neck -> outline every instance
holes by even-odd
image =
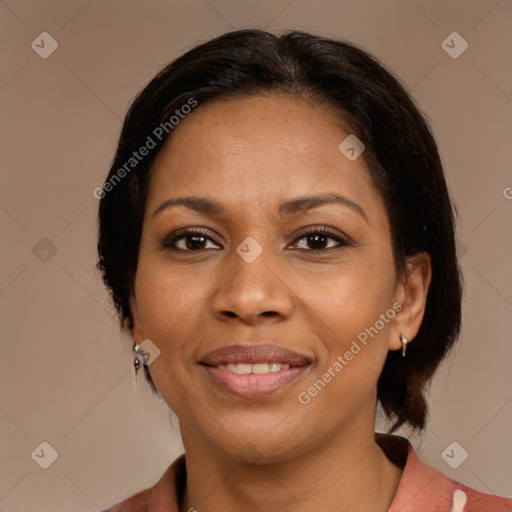
[[[345,431],[322,445],[290,459],[270,463],[260,462],[253,464],[223,457],[194,438],[189,444],[186,429],[182,433],[186,452],[187,480],[180,510],[187,511],[196,509],[202,512],[211,512],[221,510],[249,510],[257,512],[276,510],[287,512],[302,510],[317,510],[332,511],[349,510],[355,512],[387,512],[392,502],[400,481],[402,470],[390,462],[374,439],[374,432],[354,428],[352,433]]]

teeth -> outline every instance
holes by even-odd
[[[239,363],[241,364],[236,364],[236,370],[237,374],[250,374],[252,369],[252,365],[250,364],[245,364]]]
[[[280,363],[271,363],[270,366],[270,371],[272,372],[276,372],[281,370],[282,364]]]
[[[265,374],[271,372],[277,372],[281,370],[286,370],[290,368],[290,365],[286,363],[279,363],[273,362],[271,363],[260,363],[252,364],[248,363],[228,364],[219,364],[217,367],[218,369],[241,375],[254,374]]]
[[[269,372],[270,368],[268,363],[260,363],[258,364],[253,364],[252,367],[252,373],[257,374],[265,374]]]

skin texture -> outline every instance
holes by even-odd
[[[423,253],[408,262],[408,277],[396,276],[389,223],[383,200],[371,180],[362,155],[351,163],[337,148],[350,132],[330,108],[295,96],[259,95],[241,99],[217,100],[200,106],[176,127],[154,163],[147,200],[139,260],[131,306],[135,324],[132,335],[137,343],[149,338],[162,352],[148,369],[164,400],[178,417],[187,459],[187,484],[181,509],[216,510],[316,510],[387,511],[401,478],[401,470],[389,461],[374,440],[377,381],[389,350],[401,350],[400,332],[412,340],[421,325],[430,278],[430,259]],[[295,382],[266,397],[244,399],[218,389],[197,361],[208,352],[230,344],[272,343],[300,352],[313,360],[307,371]],[[306,406],[298,402],[298,394],[309,389],[365,329],[373,325],[396,302],[403,307]],[[278,205],[287,199],[331,193],[342,195],[360,206],[365,214],[345,205],[329,204],[279,218]],[[152,215],[165,200],[183,196],[207,197],[222,204],[226,213],[212,215],[192,211],[182,206],[172,206]],[[187,246],[187,238],[176,239],[174,248],[161,249],[159,243],[167,234],[189,226],[203,230],[205,238]],[[254,262],[248,264],[235,250],[250,235],[264,250]],[[349,242],[345,245],[329,237],[316,243],[300,232],[305,226],[321,229],[325,226]]]

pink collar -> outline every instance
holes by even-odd
[[[390,460],[403,469],[401,481],[389,512],[512,512],[512,499],[482,493],[452,480],[421,462],[407,438],[393,435],[376,433],[375,438]],[[157,483],[152,487],[136,494],[103,512],[179,512],[178,503],[186,481],[186,472],[185,455],[183,454],[170,465]]]

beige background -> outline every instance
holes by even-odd
[[[510,267],[512,244],[512,129],[512,2],[508,0],[453,1],[269,0],[112,1],[86,0],[5,0],[0,3],[0,83],[2,182],[0,193],[1,256],[0,299],[2,357],[0,363],[0,512],[96,511],[154,483],[181,448],[175,419],[170,428],[168,408],[151,395],[144,379],[134,382],[130,341],[120,336],[113,311],[95,268],[96,215],[98,203],[91,191],[101,185],[113,156],[121,121],[131,99],[160,67],[198,42],[235,28],[258,27],[274,31],[297,28],[351,40],[362,45],[396,72],[428,115],[440,147],[450,186],[461,213],[459,241],[466,284],[463,339],[456,354],[434,381],[430,398],[432,418],[424,439],[412,438],[424,461],[453,478],[485,492],[512,496],[512,339],[512,275]],[[455,440],[470,454],[458,469],[451,469],[440,455]],[[58,458],[47,470],[40,467],[30,455],[45,440],[58,452]],[[440,45],[455,30],[470,44],[458,59],[451,58]],[[45,60],[30,45],[45,30],[58,42],[58,49]],[[38,242],[46,236],[58,251],[53,256],[48,241]]]

